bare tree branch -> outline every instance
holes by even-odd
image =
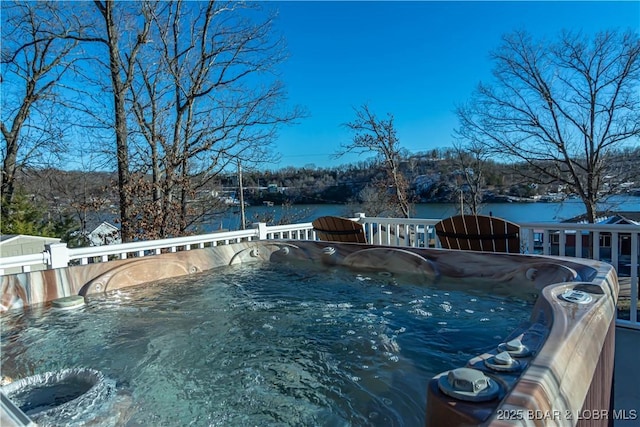
[[[72,29],[79,31],[75,20],[55,3],[2,2],[2,81],[3,91],[0,127],[3,139],[2,154],[2,182],[3,214],[6,215],[14,193],[16,172],[40,156],[62,152],[65,128],[64,117],[51,112],[64,105],[58,91],[64,77],[72,70],[77,59],[71,55],[79,42],[65,38]]]
[[[128,93],[140,135],[148,151],[151,164],[155,211],[146,210],[146,216],[159,218],[154,220],[160,237],[184,233],[199,217],[207,214],[206,205],[197,202],[198,209],[192,209],[202,188],[229,165],[241,160],[244,165],[269,160],[269,148],[279,126],[292,122],[303,115],[300,109],[286,110],[281,107],[286,97],[283,85],[276,80],[266,83],[275,66],[284,60],[282,41],[272,36],[272,15],[259,22],[250,21],[243,17],[242,8],[255,6],[241,3],[193,2],[158,3],[151,13],[151,25],[148,37],[150,41],[138,58],[137,75]],[[211,211],[220,209],[212,204]]]
[[[353,133],[353,138],[351,142],[341,146],[341,150],[337,153],[338,157],[349,152],[361,153],[374,152],[382,164],[387,176],[386,186],[393,190],[392,202],[402,216],[406,218],[410,217],[411,204],[409,200],[408,191],[409,185],[400,168],[402,157],[399,142],[393,120],[393,116],[389,114],[387,120],[379,119],[372,113],[367,105],[363,105],[359,109],[355,109],[356,119],[343,125]]]

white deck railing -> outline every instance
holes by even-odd
[[[45,264],[50,268],[64,267],[75,263],[84,264],[152,255],[221,245],[243,241],[279,239],[315,240],[316,236],[311,223],[270,226],[259,222],[250,229],[176,238],[83,248],[69,248],[63,243],[47,245],[47,250],[39,254],[0,258],[0,275],[10,268],[28,272],[33,265]],[[520,223],[522,252],[531,254],[538,253],[547,255],[570,256],[602,260],[611,263],[630,286],[630,307],[638,307],[638,286],[640,225],[610,225],[551,223]],[[368,241],[373,244],[407,247],[440,247],[433,228],[439,219],[370,218],[363,214],[356,214],[355,220],[363,224]],[[629,319],[618,319],[618,325],[640,329],[637,309],[631,309]]]
[[[5,270],[12,269],[16,269],[24,273],[32,271],[32,267],[36,266],[40,267],[44,265],[49,265],[50,258],[48,250],[40,253],[0,258],[0,275],[3,275]]]
[[[521,223],[521,242],[526,253],[540,253],[547,255],[568,256],[600,260],[612,264],[617,272],[621,282],[625,284],[629,284],[630,314],[630,319],[618,319],[617,325],[640,329],[640,320],[638,316],[639,258],[640,225],[612,225],[556,223]]]

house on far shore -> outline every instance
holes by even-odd
[[[26,235],[15,235],[0,235],[0,257],[4,258],[9,257],[42,253],[45,249],[46,244],[60,243],[60,238],[45,237]],[[13,274],[22,272],[20,267],[6,268],[2,274]],[[31,271],[43,270],[47,268],[46,263],[30,265]]]
[[[91,232],[86,233],[86,237],[88,241],[90,246],[101,246],[106,245],[117,244],[122,243],[119,228],[105,221],[104,221],[93,228]]]

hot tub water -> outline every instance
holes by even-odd
[[[273,263],[216,269],[199,275],[121,290],[87,298],[88,305],[70,313],[40,308],[2,314],[2,373],[17,378],[41,372],[81,366],[93,368],[116,380],[123,416],[130,425],[396,425],[423,426],[427,383],[435,374],[465,364],[467,360],[505,339],[517,326],[529,318],[534,299],[491,295],[481,286],[426,285],[375,273],[363,274],[336,269],[321,273]]]

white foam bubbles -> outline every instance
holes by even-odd
[[[439,304],[439,307],[447,313],[451,311],[452,307],[451,303],[447,301],[442,302],[444,303]]]

